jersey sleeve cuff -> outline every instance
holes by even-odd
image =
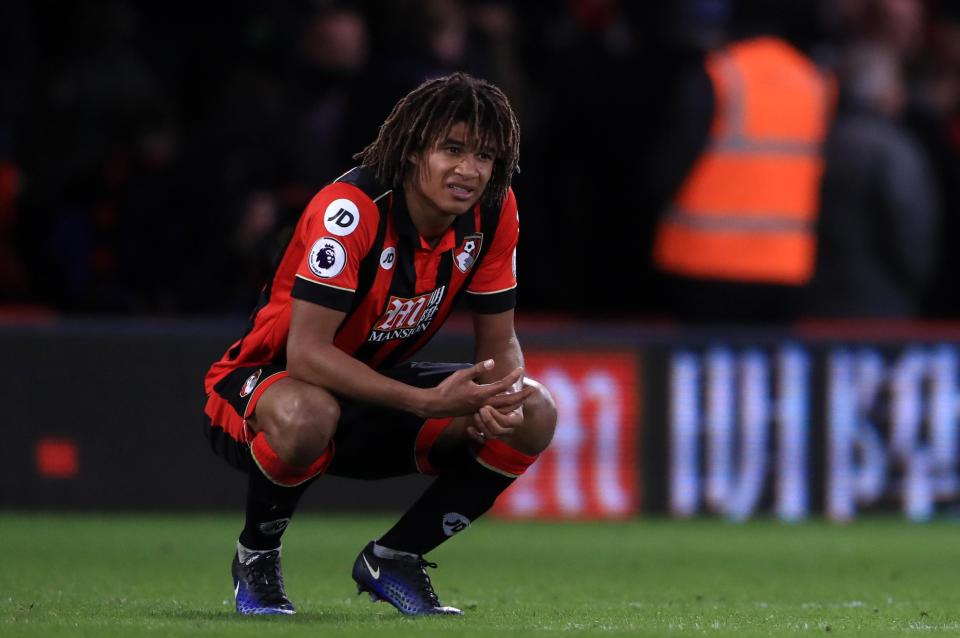
[[[482,314],[494,314],[507,311],[516,307],[516,288],[510,289],[493,293],[475,293],[467,291],[466,298],[467,306],[473,311]]]
[[[331,286],[296,276],[291,292],[292,297],[343,312],[347,312],[351,309],[354,296],[354,291]]]

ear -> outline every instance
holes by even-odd
[[[415,165],[415,166],[419,164],[419,155],[416,153],[412,153],[407,156],[407,160],[413,165]]]

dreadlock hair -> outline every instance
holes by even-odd
[[[489,82],[458,72],[444,77],[428,80],[399,100],[380,128],[377,138],[354,157],[364,167],[373,169],[378,180],[394,188],[402,186],[410,166],[408,159],[411,155],[420,155],[437,144],[456,123],[465,122],[468,135],[492,148],[495,158],[491,176],[480,203],[500,206],[506,196],[514,172],[518,170],[519,148],[519,123],[506,97],[500,89]]]

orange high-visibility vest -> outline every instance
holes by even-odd
[[[654,261],[663,271],[688,277],[755,283],[802,285],[813,276],[816,243],[815,226],[819,203],[819,185],[823,168],[822,147],[826,135],[832,99],[832,84],[807,58],[780,39],[765,37],[738,43],[707,57],[707,70],[714,88],[716,109],[709,142],[659,224],[654,249]]]

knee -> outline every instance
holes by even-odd
[[[536,390],[523,404],[523,425],[514,432],[516,445],[520,451],[529,454],[539,454],[547,448],[552,440],[557,422],[557,408],[552,396],[545,386],[532,379],[528,378],[525,383],[533,386]]]
[[[280,408],[274,435],[283,438],[291,465],[308,466],[326,450],[335,433],[340,415],[339,403],[332,397],[310,397],[301,395],[290,399]]]

